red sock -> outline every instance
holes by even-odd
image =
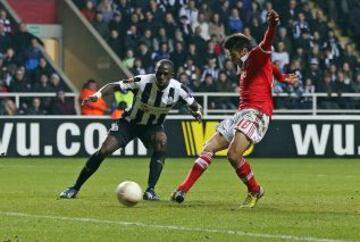
[[[236,172],[238,176],[243,182],[247,187],[249,192],[254,193],[260,192],[259,191],[260,187],[256,180],[250,165],[244,158],[241,159],[244,159],[244,163],[239,167],[236,170]]]
[[[188,192],[197,180],[208,167],[210,165],[213,158],[213,154],[209,152],[203,152],[196,160],[193,166],[189,172],[186,178],[183,182],[177,189],[184,192]]]

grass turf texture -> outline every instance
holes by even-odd
[[[314,159],[250,159],[256,175],[267,192],[255,209],[240,209],[239,205],[245,196],[245,189],[228,163],[223,159],[216,159],[213,164],[188,194],[184,203],[179,205],[169,201],[169,195],[184,178],[192,164],[192,159],[168,159],[157,189],[162,201],[158,203],[143,201],[133,208],[127,208],[118,203],[114,191],[118,183],[124,180],[135,180],[145,189],[148,172],[148,159],[107,159],[96,173],[84,186],[77,200],[57,200],[58,193],[73,182],[85,161],[84,159],[0,159],[0,241],[163,241],[290,241],[297,240],[328,241],[324,239],[360,241],[360,159],[334,159],[330,160]],[[125,224],[124,222],[137,223],[142,224]],[[253,233],[244,236],[243,232]]]

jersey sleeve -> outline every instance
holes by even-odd
[[[119,85],[119,89],[122,91],[126,92],[130,90],[134,90],[139,89],[142,78],[141,76],[137,76],[124,80],[118,81],[117,84]]]
[[[181,84],[179,92],[179,94],[181,101],[185,102],[187,105],[191,105],[194,101],[195,100],[193,96],[191,94],[189,90],[182,84]]]
[[[276,31],[276,26],[273,25],[269,25],[267,30],[265,34],[263,39],[259,45],[260,50],[265,53],[267,54],[271,54],[271,48],[273,41],[275,37]]]
[[[283,75],[279,69],[273,64],[272,65],[273,75],[276,79],[277,80],[280,82],[285,82],[285,79],[286,75]]]

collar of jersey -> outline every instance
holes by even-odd
[[[247,53],[247,54],[240,58],[243,64],[247,59],[248,59],[249,53]]]

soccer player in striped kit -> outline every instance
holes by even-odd
[[[167,137],[163,125],[166,116],[176,103],[180,101],[187,105],[191,113],[199,122],[202,118],[201,107],[196,101],[188,90],[179,82],[172,78],[174,70],[174,65],[170,60],[164,59],[156,63],[155,74],[141,75],[129,79],[107,84],[101,88],[98,92],[86,98],[83,103],[96,101],[104,95],[110,93],[115,90],[134,92],[134,102],[132,108],[115,124],[113,124],[106,139],[99,150],[89,158],[79,175],[74,185],[60,193],[60,198],[75,198],[81,187],[84,183],[98,168],[104,159],[120,148],[124,148],[131,140],[137,137],[142,141],[147,148],[151,148],[153,151],[150,162],[150,168],[148,182],[148,186],[144,193],[143,199],[156,201],[160,198],[155,192],[154,188],[160,176],[165,160],[167,144]]]
[[[247,187],[248,191],[247,197],[241,206],[251,208],[255,206],[257,202],[264,194],[264,190],[256,180],[252,169],[248,161],[243,157],[243,153],[247,150],[250,145],[260,142],[267,131],[273,108],[272,91],[273,74],[278,75],[277,80],[294,84],[297,82],[297,77],[293,75],[287,75],[281,76],[278,71],[273,73],[273,65],[270,58],[272,42],[275,36],[276,28],[279,21],[279,15],[274,11],[270,11],[268,17],[268,27],[263,40],[257,47],[251,49],[250,44],[250,39],[241,33],[237,33],[227,37],[224,44],[225,48],[229,51],[232,62],[241,68],[240,85],[240,99],[239,108],[232,118],[223,120],[219,125],[215,134],[204,146],[203,151],[193,165],[186,178],[171,195],[171,199],[179,203],[183,202],[186,194],[211,163],[216,152],[229,148],[228,149],[227,157],[235,171],[237,175]]]

